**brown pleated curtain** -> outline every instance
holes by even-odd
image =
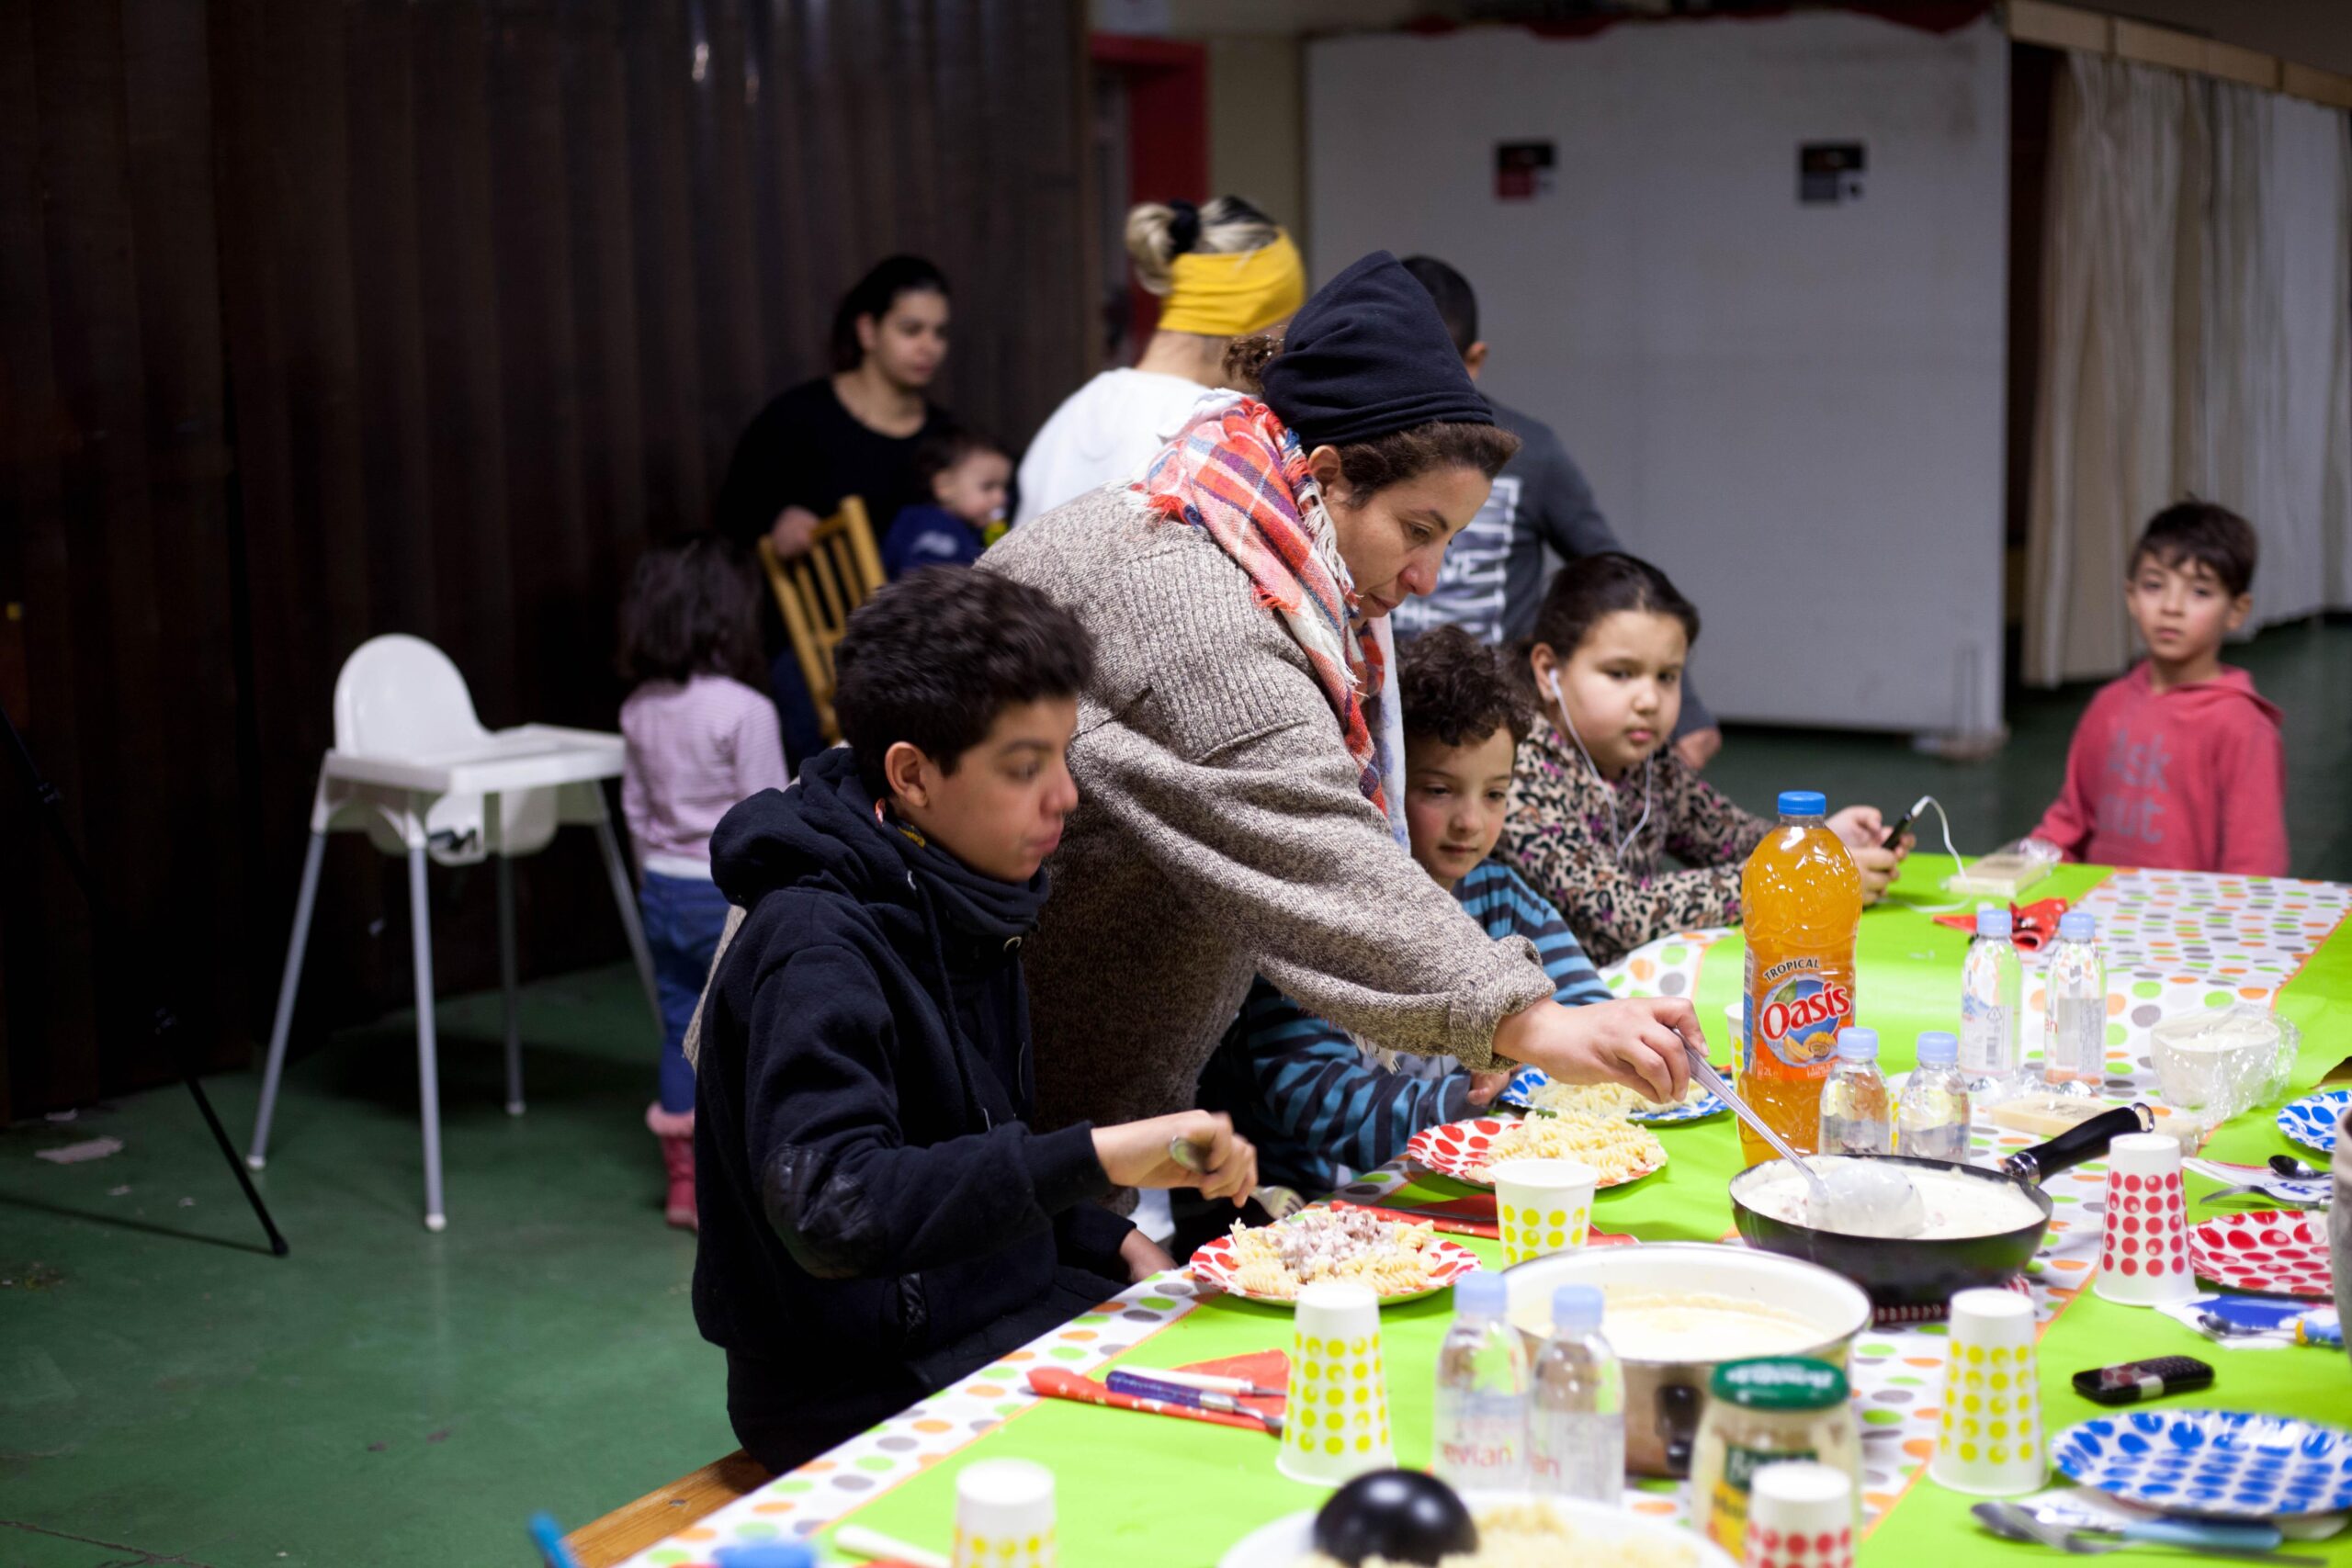
[[[0,780],[0,1120],[165,1077],[114,977],[131,971],[172,995],[214,1064],[238,1061],[267,1021],[335,671],[360,640],[396,629],[432,638],[466,671],[485,722],[616,723],[612,614],[626,566],[649,536],[703,522],[740,425],[775,389],[823,369],[831,303],[872,260],[903,249],[936,259],[956,285],[956,345],[938,397],[960,415],[1018,441],[1091,369],[1080,0],[0,0],[0,696],[26,730],[121,914],[128,942],[103,955],[14,778]],[[361,842],[339,838],[330,857],[304,994],[303,1032],[407,1000],[402,888]],[[518,877],[526,971],[546,973],[623,953],[590,845],[560,843]],[[446,990],[495,983],[488,870],[436,874],[435,923]]]

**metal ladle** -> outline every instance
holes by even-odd
[[[1908,1175],[1895,1168],[1874,1169],[1863,1159],[1839,1165],[1826,1179],[1742,1099],[1707,1060],[1702,1050],[1685,1042],[1690,1073],[1733,1109],[1736,1114],[1801,1173],[1811,1192],[1805,1217],[1814,1229],[1849,1232],[1859,1214],[1885,1220],[1884,1227],[1866,1233],[1900,1240],[1926,1229],[1924,1204]]]

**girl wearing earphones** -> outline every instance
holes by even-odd
[[[1700,629],[1698,612],[1657,569],[1627,554],[1605,553],[1575,559],[1556,572],[1539,612],[1527,656],[1541,715],[1520,750],[1501,853],[1559,910],[1596,963],[1605,964],[1668,931],[1738,921],[1742,863],[1773,824],[1741,808],[1702,779],[1668,745],[1680,708],[1682,670]],[[1828,818],[1861,872],[1866,904],[1882,896],[1911,842],[1883,850],[1884,825],[1875,807],[1854,805]],[[1684,869],[1667,868],[1669,853]]]

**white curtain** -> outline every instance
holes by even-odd
[[[2254,623],[2352,604],[2352,166],[2342,113],[2256,90],[2093,56],[2072,55],[2054,103],[2044,259],[2042,343],[2029,525],[2024,678],[2038,683],[2116,673],[2137,656],[2120,591],[2129,547],[2152,513],[2191,492],[2233,507],[2253,521],[2262,545]]]

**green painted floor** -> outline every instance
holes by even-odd
[[[295,1251],[272,1260],[184,1092],[172,1089],[0,1133],[0,1568],[86,1568],[152,1562],[242,1568],[529,1562],[522,1521],[540,1506],[575,1525],[728,1450],[720,1357],[695,1335],[687,1295],[693,1244],[660,1224],[658,1159],[639,1120],[651,1078],[644,1005],[627,969],[543,981],[526,996],[529,1115],[503,1115],[495,998],[466,998],[441,1010],[448,1231],[423,1231],[409,1019],[348,1032],[289,1070],[266,1190]],[[1743,802],[1764,807],[1777,788],[1815,784],[1894,810],[1927,790],[1946,802],[1961,849],[1973,854],[2030,826],[2055,788],[2084,688],[2012,699],[2013,743],[1996,760],[1962,766],[1917,756],[1898,739],[1736,730],[1713,774]],[[2290,715],[2290,827],[2297,874],[2352,880],[2352,818],[2343,784],[2352,759],[2352,626],[2285,627],[2233,654]],[[250,1128],[257,1073],[209,1081],[234,1136]],[[120,1154],[72,1167],[34,1159],[34,1151],[100,1135],[122,1139]]]

